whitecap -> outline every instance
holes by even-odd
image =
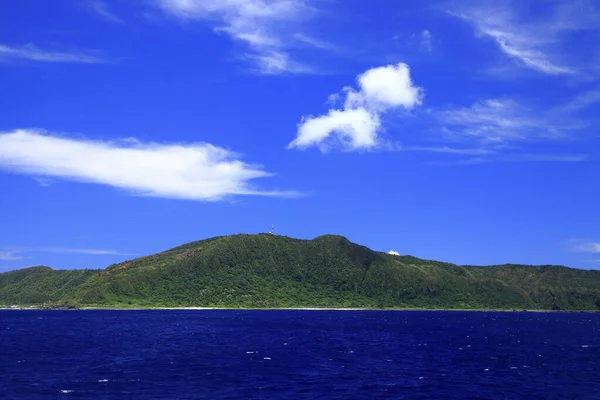
[[[590,347],[590,345],[581,345],[582,348],[586,348]]]
[[[71,393],[75,391],[73,390],[60,390],[60,393],[65,394]]]
[[[487,371],[485,372],[489,371],[489,368],[485,368],[484,371]]]
[[[108,379],[101,379],[96,382],[102,383],[104,383],[108,382]]]
[[[247,351],[246,354],[253,354],[257,352],[251,351]]]
[[[267,360],[271,360],[271,358],[269,357],[265,357],[262,359]]]

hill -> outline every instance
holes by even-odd
[[[39,304],[50,299],[53,303],[89,306],[136,307],[185,306],[247,307],[258,308],[297,307],[435,308],[458,309],[537,309],[600,310],[600,271],[587,271],[558,266],[539,266],[505,265],[482,267],[457,265],[383,253],[352,243],[342,236],[326,235],[310,240],[300,240],[287,237],[259,234],[225,236],[194,242],[160,253],[109,266],[104,270],[79,270],[59,271],[46,267],[36,267],[0,274],[0,304]]]

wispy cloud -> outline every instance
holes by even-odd
[[[0,167],[12,171],[37,177],[51,177],[83,182],[101,184],[123,189],[137,195],[177,199],[215,201],[234,195],[294,196],[296,192],[263,190],[252,185],[252,180],[271,176],[259,166],[240,162],[239,155],[207,143],[175,144],[165,144],[134,142],[104,142],[69,138],[48,134],[42,131],[22,129],[0,134]]]
[[[428,30],[423,30],[420,35],[420,47],[421,51],[429,53],[431,53],[433,49],[433,37],[432,33]]]
[[[0,260],[8,261],[25,259],[28,254],[35,253],[46,253],[69,254],[98,255],[136,256],[137,254],[113,250],[101,249],[77,248],[47,247],[40,247],[34,248],[21,247],[8,250],[0,250]]]
[[[480,1],[454,2],[449,8],[448,12],[452,15],[460,18],[472,24],[480,37],[486,37],[494,40],[499,49],[508,56],[518,61],[524,66],[549,75],[566,75],[581,72],[579,67],[569,58],[569,48],[567,44],[570,34],[575,31],[600,29],[600,12],[592,2],[584,0],[575,0],[548,2],[544,7],[547,12],[534,15],[525,12],[526,8],[517,8],[520,2],[486,0]]]
[[[75,53],[57,52],[41,50],[33,44],[29,44],[24,46],[18,47],[9,46],[0,44],[0,62],[4,59],[24,59],[39,62],[62,63],[83,63],[88,64],[105,63],[109,60],[102,58],[82,53]]]
[[[299,73],[311,73],[314,69],[297,60],[291,55],[291,50],[298,42],[320,49],[330,49],[327,43],[297,31],[302,21],[310,17],[314,11],[309,5],[307,0],[224,0],[220,1],[208,0],[155,0],[155,4],[165,12],[180,19],[190,21],[206,21],[211,22],[215,25],[214,32],[221,32],[246,45],[247,51],[244,58],[255,62],[260,72],[266,74]]]
[[[529,108],[511,99],[489,99],[472,104],[467,107],[461,107],[444,110],[438,113],[438,117],[450,135],[457,135],[465,139],[475,140],[484,143],[502,143],[527,139],[544,138],[557,138],[563,135],[562,131],[565,127],[551,120],[541,112]]]
[[[556,142],[570,140],[575,132],[585,126],[585,122],[573,117],[568,109],[570,106],[559,107],[546,110],[528,106],[511,99],[488,99],[463,107],[448,108],[431,113],[440,125],[439,134],[441,140],[477,146],[472,148],[420,147],[407,148],[407,150],[422,151],[436,151],[456,154],[479,155],[476,159],[460,160],[460,162],[469,164],[494,161],[509,162],[533,162],[537,161],[558,162],[580,162],[589,160],[589,155],[573,153],[540,153],[536,146],[531,147],[531,143],[548,142]]]
[[[19,255],[19,251],[13,250],[0,250],[0,260],[7,261],[15,260],[19,260],[23,258],[23,257]]]
[[[336,46],[328,42],[314,38],[305,34],[301,33],[296,33],[291,36],[299,42],[319,49],[328,50],[337,50]]]
[[[583,93],[577,96],[567,103],[552,110],[553,112],[570,113],[575,113],[583,110],[595,104],[600,103],[600,89],[595,89]]]
[[[462,155],[487,155],[497,153],[494,150],[486,148],[455,148],[444,146],[406,146],[401,148],[404,151],[429,152],[438,153],[442,153]]]
[[[499,150],[497,151],[491,151],[483,155],[477,157],[463,158],[441,161],[433,161],[428,163],[431,165],[448,166],[457,165],[474,165],[488,163],[516,163],[539,162],[583,162],[589,160],[589,156],[585,154],[554,154],[532,153],[510,153],[506,154]],[[460,153],[450,153],[455,154],[463,155]],[[467,153],[462,153],[466,155]]]
[[[572,239],[568,242],[570,242],[570,248],[572,251],[590,253],[600,253],[600,242],[591,241],[587,240],[579,239]]]
[[[27,249],[26,251],[31,252],[46,252],[51,253],[74,254],[97,255],[117,255],[130,256],[134,256],[137,254],[128,253],[114,250],[98,249],[86,249],[72,248],[50,247],[44,247],[40,248]]]
[[[348,151],[372,149],[384,145],[378,136],[381,131],[381,115],[390,109],[403,110],[409,110],[421,104],[423,95],[422,88],[415,86],[411,80],[409,66],[403,63],[369,69],[357,77],[359,91],[346,86],[342,91],[345,98],[342,109],[330,109],[327,114],[316,117],[310,116],[304,117],[298,127],[297,137],[289,144],[288,148],[297,148],[302,149],[313,146],[318,147],[322,152],[337,148]],[[329,95],[328,103],[335,102],[344,96]]]
[[[514,154],[509,154],[498,157],[498,160],[508,162],[545,162],[581,162],[588,161],[590,157],[586,154],[554,154],[532,153],[512,153]]]
[[[98,0],[88,0],[85,4],[88,9],[102,18],[107,21],[114,23],[120,24],[124,24],[124,21],[111,12],[109,10],[107,5],[104,1]]]
[[[52,185],[53,181],[54,180],[42,177],[34,177],[34,179],[40,186],[44,187],[48,187]]]

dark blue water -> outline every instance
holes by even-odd
[[[216,311],[157,310],[153,311],[0,311],[0,398],[158,399],[444,399],[600,399],[600,314],[439,312],[359,311]]]

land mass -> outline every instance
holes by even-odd
[[[490,266],[461,266],[449,263],[425,260],[406,255],[400,256],[377,252],[336,235],[324,235],[309,241],[265,234],[241,234],[213,238],[189,243],[164,252],[112,265],[103,270],[57,270],[44,266],[33,267],[0,274],[0,304],[49,305],[63,307],[103,307],[126,308],[178,307],[270,308],[382,308],[536,310],[600,310],[600,271],[581,270],[555,265],[531,266],[510,264]]]

